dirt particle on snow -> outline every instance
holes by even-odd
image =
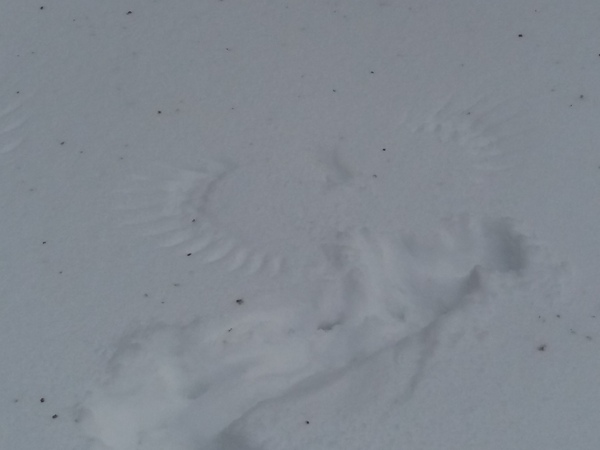
[[[545,351],[547,347],[546,344],[543,344],[537,347],[537,349],[538,351],[543,352]]]
[[[244,303],[244,300],[240,298],[241,299],[237,299],[236,302],[235,300],[236,304],[241,305]]]

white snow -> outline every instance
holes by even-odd
[[[591,0],[478,2],[474,0],[320,1],[67,1],[48,4],[9,0],[0,18],[0,449],[156,450],[586,449],[598,449],[600,342],[599,322],[600,188],[600,5]]]

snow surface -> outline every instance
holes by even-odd
[[[0,22],[0,449],[177,450],[407,449],[412,450],[597,449],[600,441],[600,331],[600,207],[600,4],[592,0],[479,2],[474,0],[178,1],[66,0],[50,4],[6,0]]]

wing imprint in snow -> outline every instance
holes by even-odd
[[[23,130],[25,124],[27,120],[23,112],[23,94],[16,94],[13,92],[11,96],[11,100],[5,100],[0,97],[0,156],[8,154],[18,149],[24,141]]]
[[[460,147],[471,161],[476,170],[472,172],[476,183],[484,182],[486,178],[495,172],[503,172],[518,164],[525,155],[525,149],[519,146],[519,138],[527,133],[529,129],[524,120],[524,106],[515,100],[497,100],[487,97],[482,98],[469,104],[461,105],[454,99],[448,100],[433,112],[416,122],[415,131],[430,133],[436,136],[439,141],[447,145]]]
[[[219,223],[211,209],[217,207],[210,202],[220,183],[236,171],[233,165],[212,161],[203,165],[200,170],[180,169],[160,164],[152,164],[145,173],[136,175],[129,186],[116,192],[121,225],[136,227],[144,235],[158,239],[162,246],[175,248],[180,255],[188,257],[200,257],[203,262],[221,264],[228,270],[250,274],[261,272],[276,275],[283,265],[281,258],[273,256],[244,244]]]

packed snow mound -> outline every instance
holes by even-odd
[[[340,233],[335,240],[321,245],[328,265],[280,290],[233,302],[228,317],[198,318],[184,324],[161,324],[135,329],[118,344],[108,366],[104,383],[96,388],[82,407],[82,422],[98,448],[116,450],[186,450],[210,448],[232,449],[361,448],[339,436],[314,435],[318,427],[312,425],[313,440],[305,441],[306,431],[300,426],[311,424],[307,411],[314,416],[327,411],[342,424],[354,413],[368,418],[371,409],[387,408],[388,403],[401,404],[413,396],[436,354],[466,337],[476,339],[483,334],[487,323],[516,292],[534,291],[550,301],[559,295],[562,265],[552,264],[543,251],[506,219],[475,220],[466,215],[444,221],[437,236],[382,236],[364,228]],[[374,391],[387,385],[385,393]]]

